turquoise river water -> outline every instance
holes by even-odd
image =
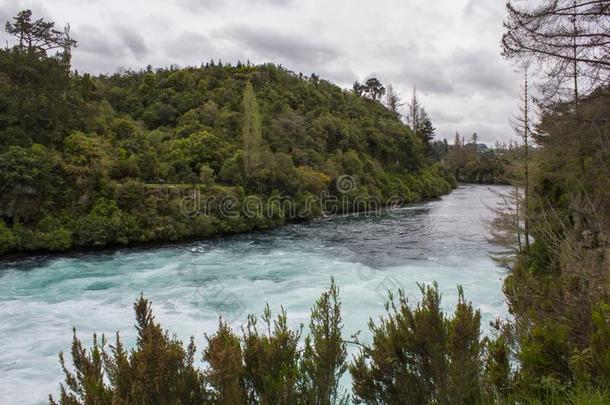
[[[418,283],[437,281],[443,294],[443,306],[449,312],[457,300],[457,285],[463,285],[466,297],[481,310],[483,330],[496,316],[507,317],[507,309],[501,289],[504,273],[489,257],[491,247],[485,222],[493,216],[490,208],[498,202],[497,187],[464,185],[442,199],[414,205],[373,216],[367,215],[339,217],[303,225],[290,225],[271,231],[172,246],[32,259],[0,263],[0,404],[43,404],[50,393],[57,394],[62,375],[58,360],[59,351],[69,351],[73,326],[86,344],[90,344],[93,332],[112,336],[119,330],[127,344],[133,344],[135,335],[132,304],[142,291],[152,302],[155,315],[162,325],[186,341],[193,334],[200,350],[203,345],[203,335],[216,329],[220,314],[237,330],[249,312],[260,314],[267,301],[275,312],[283,305],[294,328],[307,321],[311,304],[328,285],[332,275],[339,286],[343,305],[344,333],[345,338],[360,330],[365,341],[369,338],[367,320],[382,313],[388,289],[404,288],[412,303],[419,299]]]

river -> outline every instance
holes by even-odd
[[[50,393],[57,394],[62,375],[58,360],[59,350],[69,352],[73,326],[86,344],[90,344],[93,332],[112,336],[119,330],[127,344],[133,343],[135,335],[132,304],[142,291],[152,302],[154,313],[163,326],[185,340],[193,334],[200,350],[203,345],[203,333],[216,330],[220,313],[237,329],[249,313],[260,314],[267,301],[276,314],[282,305],[286,309],[291,325],[307,324],[311,304],[329,284],[332,275],[338,284],[343,304],[344,337],[362,330],[364,340],[368,339],[367,320],[382,313],[388,289],[403,288],[412,303],[420,298],[417,284],[437,281],[443,294],[443,307],[450,312],[457,301],[457,285],[463,285],[466,298],[481,310],[483,330],[496,316],[507,317],[507,309],[501,289],[504,272],[488,256],[493,247],[487,242],[488,231],[484,222],[493,216],[490,209],[500,200],[495,193],[500,187],[464,185],[441,199],[401,208],[379,215],[358,215],[339,217],[302,225],[290,225],[272,231],[173,246],[45,258],[41,257],[0,264],[0,403],[15,404],[44,403]]]

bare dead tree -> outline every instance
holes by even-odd
[[[418,126],[418,119],[420,114],[421,104],[417,98],[416,89],[414,85],[411,99],[408,105],[408,114],[406,118],[409,124],[413,130],[416,130]]]
[[[511,124],[517,136],[521,138],[523,142],[523,174],[521,186],[523,187],[523,197],[521,212],[521,216],[523,220],[523,237],[526,252],[529,251],[530,243],[529,196],[530,198],[529,186],[529,167],[530,163],[529,154],[529,150],[531,141],[529,91],[528,69],[524,68],[524,79],[523,94],[521,97],[522,106],[519,107],[519,114],[515,116],[511,117]]]
[[[400,114],[399,110],[404,104],[401,99],[399,95],[393,87],[392,84],[388,84],[386,91],[386,107],[393,113],[394,113],[397,118],[400,118],[401,114]]]
[[[525,209],[524,218],[524,232],[526,251],[528,253],[530,245],[529,234],[529,136],[530,132],[529,127],[529,112],[528,83],[527,68],[524,74],[523,118],[524,116],[523,129],[524,153],[524,211]]]
[[[519,7],[509,0],[506,5],[508,16],[504,23],[505,31],[502,40],[503,56],[525,65],[534,63],[538,65],[542,80],[540,84],[541,94],[541,103],[564,101],[569,97],[577,104],[580,97],[591,93],[596,87],[610,83],[610,0],[543,0],[539,7],[525,8]]]

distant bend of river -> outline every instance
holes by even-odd
[[[382,313],[388,289],[403,288],[412,303],[420,299],[418,283],[438,283],[443,295],[443,308],[450,312],[457,301],[457,285],[463,285],[466,297],[481,311],[483,330],[496,316],[507,317],[507,309],[501,289],[504,273],[488,256],[493,247],[487,241],[488,231],[484,222],[493,216],[490,210],[500,200],[494,191],[503,190],[498,186],[464,185],[441,199],[402,208],[376,216],[346,216],[303,225],[290,225],[271,231],[173,246],[47,258],[36,258],[0,265],[0,404],[46,403],[49,392],[56,396],[63,377],[58,360],[59,351],[69,352],[73,327],[88,346],[93,333],[106,334],[112,342],[115,332],[120,331],[126,345],[134,344],[135,336],[132,304],[142,291],[152,302],[156,318],[162,325],[185,341],[193,334],[200,351],[204,344],[203,333],[216,331],[220,314],[237,330],[249,312],[260,314],[267,301],[275,314],[283,305],[292,326],[307,325],[311,305],[334,277],[339,287],[343,306],[344,338],[362,330],[363,341],[369,339],[367,320]]]

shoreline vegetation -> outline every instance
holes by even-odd
[[[241,232],[215,235],[211,235],[206,237],[197,236],[173,241],[166,240],[162,240],[142,242],[133,242],[126,245],[122,244],[98,246],[90,246],[74,247],[65,251],[56,251],[44,250],[20,252],[11,252],[0,255],[0,268],[4,265],[9,264],[22,259],[30,259],[33,261],[50,259],[55,258],[68,258],[91,254],[112,254],[120,251],[129,253],[144,250],[149,250],[169,248],[183,245],[185,246],[194,244],[198,242],[212,241],[241,236],[255,233],[271,231],[283,226],[305,224],[329,220],[336,218],[355,216],[378,216],[389,210],[405,208],[422,203],[436,200],[446,194],[436,197],[431,197],[424,200],[414,201],[397,206],[390,206],[379,208],[375,207],[368,211],[362,211],[346,213],[340,213],[312,218],[302,221],[296,221],[284,223],[273,228],[259,229],[252,229]],[[487,185],[491,186],[500,184],[468,182],[461,182],[456,185],[454,189],[463,185]]]
[[[335,212],[367,210],[371,201],[381,206],[393,200],[393,205],[415,202],[448,193],[455,184],[451,173],[429,157],[434,128],[422,114],[426,127],[414,131],[379,101],[386,89],[377,81],[368,81],[355,91],[344,90],[314,75],[305,76],[271,64],[253,66],[249,62],[232,65],[213,60],[198,67],[152,69],[97,76],[70,71],[71,49],[77,43],[66,33],[55,30],[52,23],[35,19],[27,9],[7,24],[7,31],[18,39],[18,44],[0,50],[0,104],[6,113],[0,118],[0,255],[15,252],[66,251],[86,247],[118,246],[161,241],[169,242],[226,235],[276,227],[281,224],[318,218],[327,210]],[[24,42],[24,34],[46,36],[42,41]],[[204,206],[194,212],[191,206],[194,194]],[[266,208],[252,211],[252,201]]]

